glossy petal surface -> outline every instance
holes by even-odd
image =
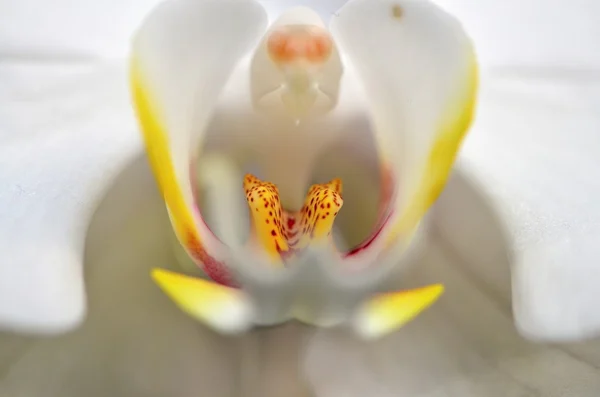
[[[331,19],[331,28],[335,38],[346,58],[346,62],[354,67],[368,97],[374,128],[383,162],[382,170],[387,176],[389,172],[396,185],[391,198],[393,211],[386,232],[382,235],[388,244],[409,238],[423,216],[440,194],[448,177],[461,142],[469,126],[473,113],[477,77],[475,59],[470,42],[459,22],[429,1],[351,0]]]
[[[232,71],[243,56],[249,52],[266,27],[266,14],[259,4],[251,0],[202,1],[182,0],[173,0],[161,4],[144,22],[134,39],[132,58],[131,82],[135,106],[145,139],[148,155],[171,216],[177,236],[190,255],[205,272],[216,281],[226,284],[232,283],[227,265],[222,262],[225,255],[224,248],[204,223],[196,205],[192,169],[217,100]]]

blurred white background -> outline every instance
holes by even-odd
[[[542,0],[509,0],[505,1],[487,0],[438,0],[436,2],[461,20],[476,41],[481,60],[487,66],[521,65],[526,66],[567,67],[579,70],[587,68],[593,69],[600,65],[597,38],[600,33],[596,18],[600,6],[593,0],[572,0],[565,4],[553,3]],[[40,0],[22,0],[18,1],[3,1],[0,5],[0,46],[3,56],[45,55],[81,57],[124,58],[128,50],[128,38],[145,14],[157,4],[157,0],[95,1],[56,0],[51,3]],[[306,5],[320,11],[325,21],[343,4],[344,0],[262,0],[270,15],[275,16],[291,5]]]

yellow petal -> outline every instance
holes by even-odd
[[[191,277],[155,268],[152,272],[153,279],[166,294],[186,313],[213,329],[222,333],[237,333],[245,331],[251,326],[252,316],[252,307],[242,291],[198,278]]]
[[[433,285],[413,290],[380,294],[367,301],[359,310],[354,320],[353,326],[356,332],[362,337],[366,339],[375,339],[390,333],[400,328],[434,303],[444,291],[444,287],[440,284]]]

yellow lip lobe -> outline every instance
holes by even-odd
[[[361,336],[367,339],[374,339],[390,333],[398,329],[410,321],[434,303],[441,295],[444,291],[444,286],[440,284],[437,284],[413,290],[388,293],[378,295],[372,298],[364,304],[357,314],[354,321],[354,327]]]

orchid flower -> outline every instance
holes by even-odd
[[[263,6],[252,0],[169,0],[158,7],[144,20],[133,41],[130,79],[136,111],[152,168],[168,209],[173,229],[182,247],[210,280],[156,269],[151,274],[160,287],[187,313],[222,333],[241,332],[255,325],[272,325],[295,319],[315,326],[351,325],[362,337],[375,338],[395,330],[434,302],[443,290],[439,284],[408,291],[380,292],[391,272],[407,258],[418,237],[423,218],[443,189],[473,115],[477,84],[477,68],[472,45],[459,23],[432,3],[421,0],[351,0],[334,15],[328,26],[310,8],[296,7],[285,12],[269,26]]]
[[[295,322],[230,338],[213,332],[179,310],[153,281],[149,272],[156,267],[200,275],[200,269],[179,270],[170,242],[174,235],[164,203],[148,165],[130,99],[126,57],[131,31],[153,1],[100,2],[92,1],[68,2],[68,8],[37,0],[6,3],[1,13],[0,121],[0,396],[171,396],[256,394],[261,396],[302,395],[308,385],[315,397],[458,395],[462,396],[539,395],[597,396],[600,385],[600,350],[597,337],[600,325],[596,302],[598,288],[597,243],[599,216],[597,176],[591,171],[598,167],[597,51],[592,1],[540,7],[539,1],[515,2],[436,0],[463,23],[473,37],[483,73],[477,104],[477,118],[440,199],[420,222],[409,248],[425,243],[414,266],[407,270],[407,244],[398,244],[397,263],[388,251],[380,250],[381,262],[402,270],[399,280],[384,272],[394,289],[440,283],[446,287],[442,298],[400,332],[367,344],[342,330],[305,327]],[[331,231],[338,250],[346,251],[368,238],[376,221],[381,184],[373,114],[357,69],[334,29],[329,29],[343,65],[336,105],[326,104],[310,117],[299,117],[298,129],[309,121],[327,126],[319,131],[340,132],[314,163],[311,185],[341,178],[344,202]],[[198,197],[203,220],[227,247],[227,260],[247,248],[258,256],[262,245],[246,245],[251,217],[242,213],[235,240],[229,242],[219,203],[209,199],[231,181],[232,194],[223,196],[225,208],[247,211],[242,182],[246,172],[277,185],[282,203],[295,197],[284,188],[286,180],[260,170],[261,157],[245,170],[245,153],[230,147],[238,140],[252,143],[259,133],[246,134],[241,113],[255,113],[270,119],[290,117],[289,113],[247,103],[240,94],[251,79],[239,71],[254,55],[252,48],[241,58],[221,92],[202,145],[194,149],[193,185],[209,192]],[[279,17],[282,4],[311,4],[327,19],[343,0],[264,0],[270,18]],[[245,264],[254,277],[270,260],[252,257],[250,262],[227,261],[237,292],[251,296],[254,292],[236,269]],[[268,281],[302,267],[286,263],[286,268],[266,267]],[[264,139],[261,154],[278,154],[279,143]],[[344,265],[324,267],[345,284]],[[195,265],[178,242],[184,266]],[[362,277],[362,261],[348,265]],[[299,186],[301,202],[309,188]],[[358,295],[366,301],[379,292]],[[226,169],[242,174],[231,179]],[[240,206],[229,207],[230,200],[239,200]],[[289,151],[280,157],[290,161]]]

